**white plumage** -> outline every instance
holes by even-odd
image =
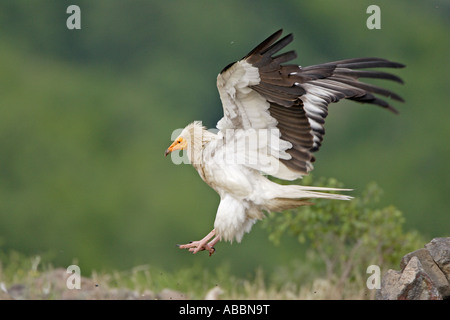
[[[211,254],[215,251],[214,246],[219,240],[240,242],[244,234],[250,231],[255,222],[264,217],[264,212],[279,211],[310,204],[306,199],[321,198],[341,200],[350,200],[351,196],[328,193],[324,191],[344,191],[349,189],[322,188],[294,185],[280,185],[268,179],[267,175],[286,180],[296,180],[313,169],[314,158],[313,153],[319,149],[324,135],[324,125],[329,103],[345,98],[365,103],[375,104],[396,112],[387,102],[374,96],[375,93],[402,101],[399,96],[390,91],[358,81],[359,77],[387,79],[402,82],[399,78],[391,74],[378,71],[362,71],[357,69],[379,67],[403,67],[403,65],[378,58],[349,59],[303,68],[296,65],[282,64],[295,58],[296,54],[292,51],[272,56],[292,41],[293,37],[289,35],[276,42],[281,34],[281,29],[264,41],[242,59],[226,67],[217,77],[217,85],[225,114],[217,124],[218,134],[207,131],[198,120],[188,125],[166,151],[166,155],[175,150],[185,150],[190,161],[203,180],[219,194],[221,200],[217,212],[213,230],[201,240],[178,246],[194,253],[205,249]]]

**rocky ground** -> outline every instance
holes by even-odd
[[[180,300],[197,298],[183,292],[167,288],[155,292],[148,289],[134,290],[122,286],[118,288],[110,281],[94,276],[89,278],[80,276],[80,288],[69,289],[72,274],[62,267],[38,273],[21,281],[16,281],[10,286],[0,281],[0,300],[17,300],[28,299],[41,300],[45,299],[58,300]],[[383,300],[450,300],[450,237],[445,238],[435,238],[423,247],[404,256],[400,263],[400,271],[390,269],[381,278],[381,288],[377,290],[376,299]],[[281,293],[269,290],[263,286],[257,287],[250,287],[248,291],[254,294],[253,299],[327,299],[331,296],[315,294],[320,291],[320,287],[314,286],[306,289],[307,293],[289,292],[285,290]],[[222,298],[229,299],[242,299],[243,297],[224,294],[223,290],[217,285],[205,291],[204,299],[213,300]],[[337,289],[327,284],[322,291],[329,292]]]
[[[154,292],[148,289],[141,292],[126,288],[111,288],[107,285],[103,285],[100,281],[96,281],[93,279],[81,276],[80,288],[69,289],[67,285],[67,281],[71,275],[64,268],[59,268],[50,271],[44,272],[30,282],[25,284],[16,284],[6,287],[4,283],[0,283],[0,300],[23,300],[27,299],[38,300],[46,299],[67,300],[183,300],[191,298],[187,295],[178,291],[166,288],[158,292]],[[206,293],[204,299],[211,300],[216,300],[223,291],[218,287],[214,287]]]
[[[24,284],[14,284],[7,288],[2,284],[0,292],[0,299],[6,300],[11,299],[40,299],[56,299],[69,300],[80,299],[84,300],[105,299],[131,299],[135,300],[140,299],[183,299],[187,298],[182,293],[170,290],[155,293],[151,291],[145,291],[141,293],[133,290],[123,288],[119,289],[106,287],[89,278],[81,277],[81,282],[80,289],[68,289],[66,283],[69,275],[65,269],[59,268],[44,273],[32,281],[32,283]]]
[[[403,257],[400,264],[401,271],[389,270],[382,279],[381,288],[377,293],[377,299],[382,300],[446,300],[450,299],[450,237],[445,238],[436,238],[431,241],[422,248],[408,254]]]

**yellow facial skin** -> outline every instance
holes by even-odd
[[[166,156],[170,153],[176,150],[183,150],[187,147],[187,143],[186,140],[181,137],[178,137],[169,147],[165,152],[165,156]]]

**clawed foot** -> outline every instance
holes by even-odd
[[[212,241],[209,240],[215,236],[215,229],[213,229],[207,236],[202,239],[198,241],[191,241],[190,243],[182,245],[176,245],[181,249],[188,249],[188,251],[193,253],[194,254],[200,251],[206,250],[208,251],[210,256],[215,252],[215,250],[214,245],[219,241],[219,237],[215,237]]]

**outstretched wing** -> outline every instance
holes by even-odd
[[[319,149],[325,132],[324,125],[330,103],[345,99],[377,105],[396,113],[398,111],[379,96],[404,101],[401,97],[389,90],[359,81],[359,78],[374,78],[391,80],[402,83],[399,77],[386,72],[361,69],[382,68],[401,68],[405,65],[378,58],[361,58],[336,61],[302,68],[295,64],[284,64],[296,58],[296,52],[290,51],[275,55],[293,40],[292,33],[277,41],[283,30],[279,30],[260,44],[242,59],[225,67],[218,76],[217,84],[225,115],[217,124],[217,128],[223,132],[229,129],[236,130],[263,129],[270,130],[275,129],[279,130],[279,141],[275,141],[277,146],[268,146],[279,150],[279,159],[282,170],[277,174],[271,174],[283,179],[296,179],[309,172],[315,159],[312,153]],[[273,138],[267,143],[274,143]]]

